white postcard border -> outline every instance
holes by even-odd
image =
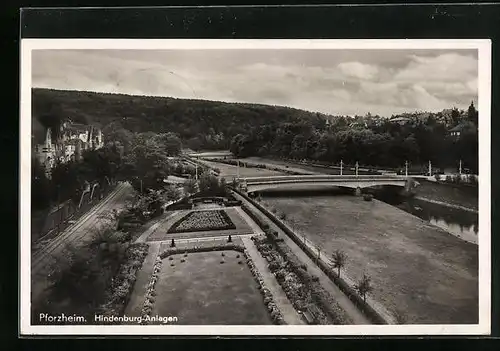
[[[490,153],[491,149],[490,130],[491,106],[491,41],[487,39],[439,39],[403,40],[371,39],[367,40],[293,39],[278,40],[272,39],[247,40],[231,39],[21,39],[21,61],[20,158],[20,214],[19,218],[20,230],[20,335],[326,335],[331,336],[354,335],[484,335],[490,334],[491,322],[491,217]],[[31,241],[30,237],[31,207],[30,199],[31,187],[31,57],[32,50],[68,50],[70,49],[123,49],[138,50],[201,49],[389,49],[477,49],[479,59],[478,76],[479,148],[479,224],[480,230],[478,234],[479,256],[479,323],[471,325],[411,325],[291,326],[206,326],[157,325],[153,326],[131,325],[109,326],[105,325],[87,326],[31,326]]]

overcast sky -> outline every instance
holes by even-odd
[[[419,110],[434,111],[455,107],[466,109],[472,100],[477,101],[478,58],[476,50],[301,50],[262,50],[166,50],[160,51],[140,50],[37,50],[32,52],[32,83],[34,87],[176,97],[238,102],[246,102],[288,106],[331,114],[363,115],[368,112],[388,116],[397,113]]]

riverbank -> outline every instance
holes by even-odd
[[[421,200],[455,208],[471,212],[478,212],[478,188],[474,187],[440,183],[423,180],[418,180],[419,184],[415,189],[415,197]]]
[[[263,203],[267,208],[276,208],[278,212],[287,214],[287,221],[293,223],[293,227],[315,244],[328,256],[338,248],[348,254],[348,262],[343,274],[355,282],[365,273],[371,277],[374,290],[371,295],[395,315],[405,314],[401,318],[406,319],[406,324],[477,323],[478,317],[478,250],[476,245],[465,242],[423,220],[392,206],[376,200],[368,202],[354,196],[339,196],[333,197],[323,196],[286,198],[278,196],[267,198],[264,194]]]
[[[471,208],[459,205],[455,205],[450,203],[426,198],[420,196],[416,196],[415,199],[443,206],[465,211],[473,213],[478,214],[478,210],[476,209]]]

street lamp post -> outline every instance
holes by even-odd
[[[340,175],[342,175],[343,166],[343,162],[341,159],[340,164]]]
[[[408,161],[405,161],[405,176],[408,177]]]
[[[358,176],[358,169],[359,165],[357,160],[355,166],[355,175]]]
[[[462,172],[462,160],[460,160],[459,165],[459,173],[461,176]]]
[[[429,159],[429,164],[428,168],[429,176],[432,176],[432,167],[431,162]]]

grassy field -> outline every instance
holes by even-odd
[[[340,169],[334,168],[322,167],[310,166],[292,162],[258,157],[251,157],[247,158],[241,159],[241,161],[249,162],[258,163],[269,165],[288,166],[289,168],[298,169],[326,174],[339,175],[340,173]],[[342,173],[345,175],[351,175],[355,174],[355,170],[350,170],[350,167],[344,167]],[[358,174],[367,174],[367,172],[359,171]]]
[[[230,180],[238,175],[237,166],[203,160],[203,163],[217,168],[221,170],[220,177],[226,178],[226,180]],[[278,175],[282,175],[285,173],[265,169],[255,168],[249,168],[239,167],[239,173],[240,177],[268,176]]]
[[[173,255],[173,260],[165,259],[161,270],[156,288],[157,297],[151,315],[170,316],[178,317],[178,324],[197,325],[268,325],[272,324],[271,320],[255,281],[242,255],[236,251],[216,251],[203,253],[191,253],[185,258],[185,262],[180,262],[182,255]],[[225,263],[221,264],[220,260],[224,259]],[[235,258],[239,254],[241,258]],[[224,252],[225,256],[220,256]],[[242,260],[242,264],[237,263]],[[176,265],[171,266],[172,262]]]
[[[374,288],[371,296],[393,313],[402,312],[408,323],[427,323],[431,324],[448,323],[478,323],[478,251],[476,245],[465,242],[418,218],[394,207],[378,201],[368,202],[353,196],[310,196],[290,198],[270,197],[264,198],[263,203],[269,208],[273,207],[287,214],[290,221],[313,242],[321,247],[325,255],[339,248],[348,254],[346,270],[347,275],[354,280],[358,280],[365,272],[371,277]]]

